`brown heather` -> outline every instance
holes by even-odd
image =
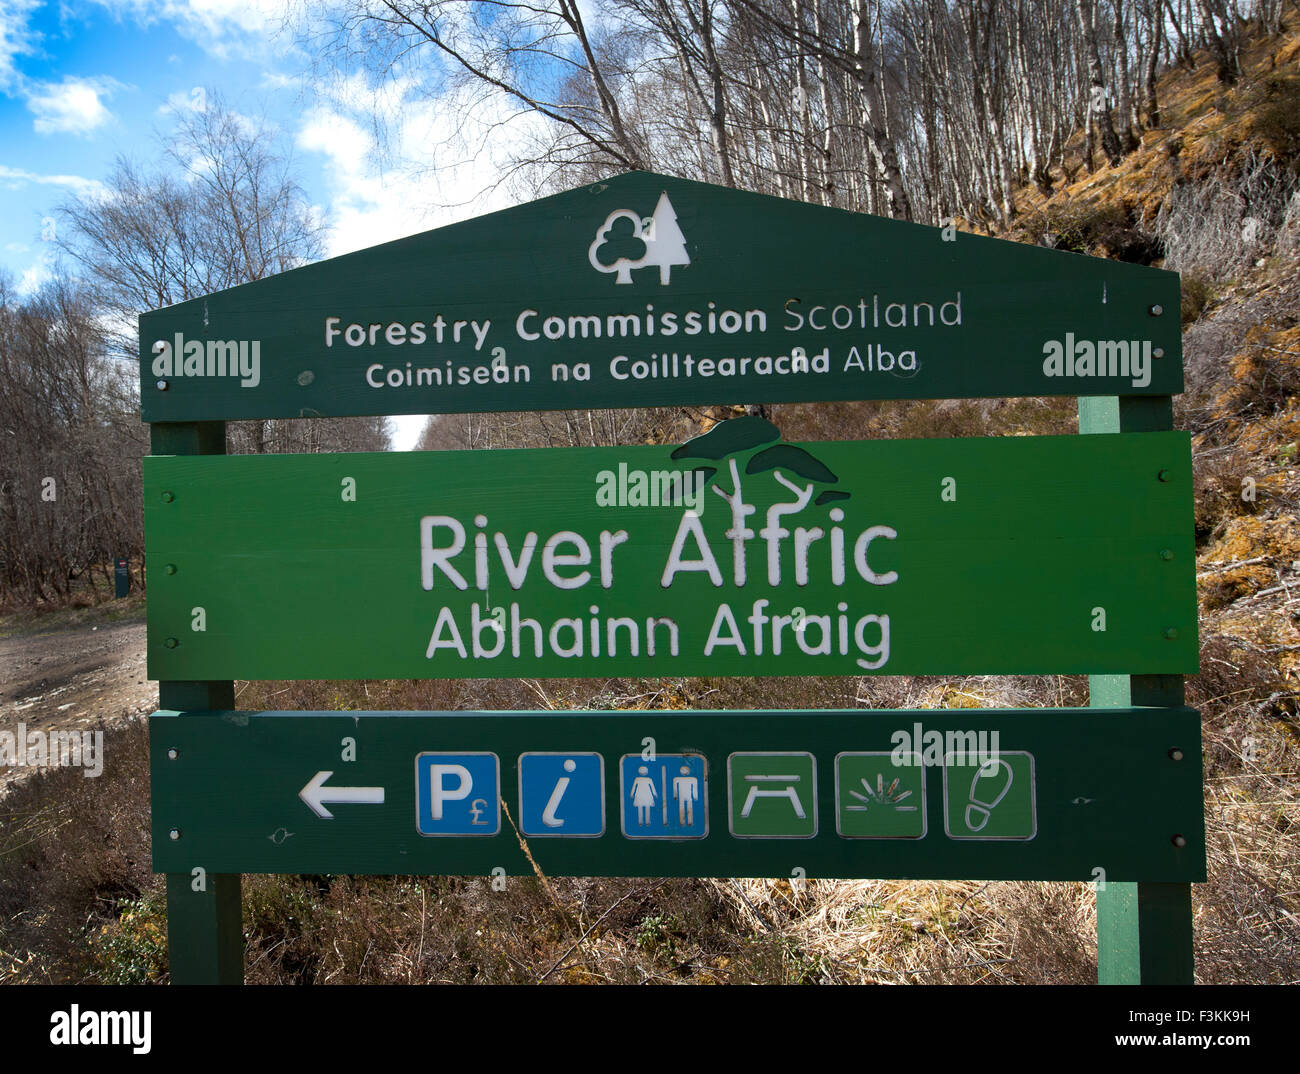
[[[1193,888],[1197,979],[1201,983],[1300,983],[1300,718],[1296,712],[1300,660],[1300,229],[1297,61],[1300,56],[1300,15],[1288,7],[1284,36],[1246,41],[1238,84],[1223,87],[1208,56],[1164,75],[1159,87],[1162,123],[1117,165],[1084,170],[1080,135],[1070,143],[1051,198],[1029,183],[1018,191],[1013,237],[1095,254],[1166,264],[1183,270],[1188,392],[1177,401],[1176,423],[1194,436],[1203,671],[1188,680],[1188,702],[1203,712],[1209,881]],[[1089,884],[856,881],[511,879],[502,893],[483,878],[246,877],[244,890],[247,980],[254,982],[1084,983],[1096,979],[1095,897]],[[109,727],[105,774],[95,781],[64,769],[31,779],[0,799],[0,981],[165,981],[165,915],[159,878],[149,873],[147,740],[140,723]],[[909,707],[1084,705],[1087,683],[1075,677],[556,682],[262,682],[237,684],[240,707],[310,709]],[[1069,400],[983,401],[778,406],[772,416],[790,440],[1067,433],[1077,428]],[[554,414],[444,419],[428,427],[424,447],[674,442],[729,414],[694,408],[599,415]],[[1249,243],[1238,226],[1247,204],[1264,224]]]

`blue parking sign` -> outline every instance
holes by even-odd
[[[708,835],[707,768],[705,758],[698,754],[658,754],[654,760],[646,760],[639,754],[625,755],[620,762],[620,809],[623,835],[633,839],[679,839],[702,838]]]
[[[605,828],[604,773],[603,757],[597,753],[530,752],[520,755],[518,765],[519,775],[521,832],[528,837],[560,836],[565,837],[597,837],[603,835]]]
[[[494,836],[500,832],[500,768],[498,756],[489,752],[455,753],[423,752],[416,756],[416,797],[417,829],[424,836]]]

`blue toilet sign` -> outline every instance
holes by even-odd
[[[659,754],[652,760],[646,760],[639,754],[625,755],[620,762],[620,810],[623,834],[630,839],[679,839],[704,838],[708,833],[707,767],[704,756],[697,754]]]

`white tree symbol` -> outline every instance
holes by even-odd
[[[662,192],[653,215],[645,228],[646,254],[640,265],[658,265],[661,285],[666,285],[670,282],[671,268],[675,265],[687,266],[691,263],[685,248],[685,238],[677,222],[676,213],[667,194]]]
[[[632,283],[631,270],[648,266],[658,266],[661,286],[670,283],[672,266],[691,264],[685,246],[685,238],[677,222],[676,213],[665,191],[660,196],[653,215],[643,220],[629,209],[619,209],[611,213],[597,230],[595,238],[589,248],[589,262],[599,272],[616,274],[615,284],[628,284]],[[630,238],[641,241],[645,251],[640,258],[619,257],[609,264],[602,263],[598,256],[600,248],[612,240],[626,240]],[[610,235],[619,221],[628,221],[631,225],[631,234]]]
[[[620,284],[628,284],[632,282],[630,272],[631,268],[639,267],[645,262],[645,255],[638,259],[619,257],[612,264],[606,265],[599,260],[597,252],[610,238],[610,233],[616,222],[623,220],[630,221],[632,226],[631,238],[640,240],[645,244],[646,237],[643,231],[641,218],[630,210],[620,209],[609,214],[605,221],[597,231],[596,236],[589,249],[589,261],[596,270],[603,273],[617,272],[615,283]]]

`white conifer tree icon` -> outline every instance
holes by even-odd
[[[670,281],[672,265],[688,266],[691,262],[685,248],[685,238],[677,222],[676,213],[666,192],[662,192],[653,215],[645,224],[644,230],[647,252],[640,266],[658,265],[661,285],[667,285]]]

